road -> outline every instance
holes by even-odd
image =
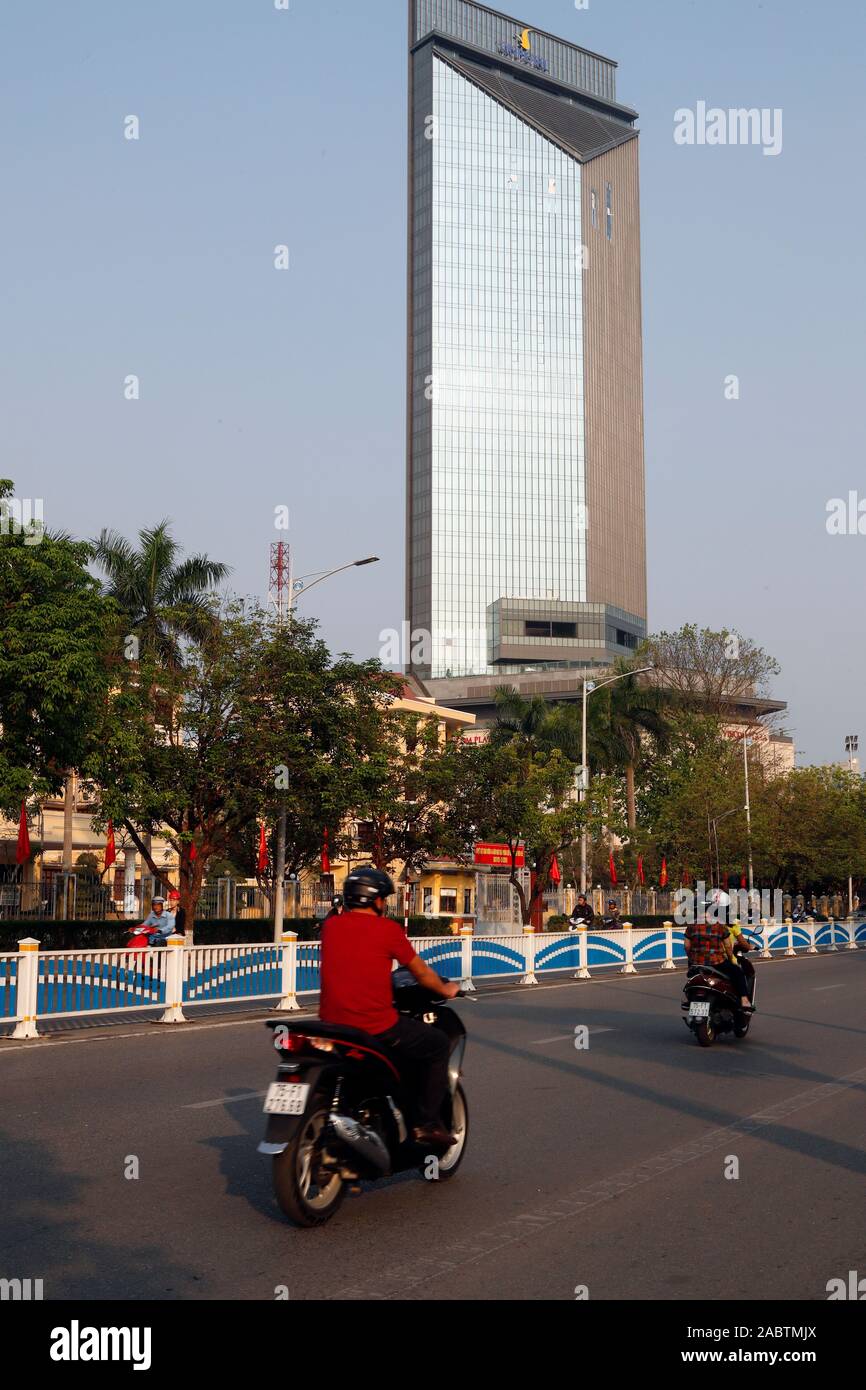
[[[295,1231],[273,1205],[267,1162],[254,1151],[262,1132],[261,1095],[274,1074],[274,1054],[260,1020],[214,1020],[169,1029],[148,1023],[0,1046],[0,1277],[43,1278],[46,1299],[272,1299],[283,1286],[291,1299],[572,1299],[583,1286],[591,1299],[825,1299],[827,1280],[866,1270],[864,1182],[866,1175],[866,952],[759,962],[759,1007],[749,1039],[700,1050],[679,1019],[682,972],[551,980],[531,989],[501,983],[458,1005],[471,1032],[465,1072],[471,1119],[469,1150],[458,1178],[440,1186],[411,1175],[378,1183],[346,1201],[332,1224],[318,1231]],[[589,1049],[575,1050],[574,1028],[589,1027]],[[138,1179],[124,1177],[131,1157],[138,1161]],[[739,1178],[725,1178],[732,1157],[739,1161]]]

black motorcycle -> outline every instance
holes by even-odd
[[[431,1152],[430,1143],[420,1144],[413,1139],[417,1064],[400,1061],[373,1036],[351,1027],[308,1020],[294,1022],[268,1020],[280,1058],[277,1076],[266,1095],[267,1128],[258,1152],[272,1157],[275,1196],[282,1211],[298,1225],[309,1227],[325,1224],[339,1208],[348,1186],[417,1168],[429,1179],[446,1180],[454,1177],[465,1153],[468,1131],[468,1108],[460,1077],[466,1041],[465,1025],[444,999],[419,985],[409,970],[399,969],[392,976],[396,1010],[445,1032],[450,1041],[449,1084],[441,1120],[456,1142],[445,1151]]]
[[[685,1014],[683,1021],[693,1033],[701,1046],[709,1047],[720,1034],[732,1032],[736,1038],[743,1039],[748,1035],[753,1013],[742,1009],[739,993],[735,985],[725,973],[709,964],[689,968],[684,986],[681,1007]],[[750,962],[742,960],[753,1005],[755,1001],[756,986],[754,970]]]

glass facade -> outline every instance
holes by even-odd
[[[491,98],[429,49],[417,56],[414,173],[412,528],[412,624],[431,631],[432,677],[503,671],[490,663],[489,606],[501,598],[582,602],[586,596],[582,311],[581,175],[580,163]]]

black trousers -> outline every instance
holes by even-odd
[[[751,994],[743,968],[727,959],[721,965],[714,967],[726,975],[736,987],[741,997],[751,998]]]
[[[377,1035],[377,1039],[398,1056],[398,1063],[404,1059],[417,1065],[419,1076],[417,1095],[417,1123],[424,1125],[440,1122],[442,1106],[448,1086],[448,1062],[450,1050],[448,1037],[438,1028],[401,1015],[394,1027]]]

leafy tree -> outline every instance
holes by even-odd
[[[725,629],[717,631],[688,624],[674,633],[662,632],[648,638],[636,653],[636,666],[654,665],[657,684],[678,696],[680,703],[695,711],[717,718],[729,713],[742,697],[764,696],[771,680],[780,670],[778,663],[751,640],[734,631]]]
[[[260,606],[232,603],[205,625],[205,638],[191,641],[177,653],[177,665],[158,669],[146,662],[113,690],[93,774],[101,789],[99,819],[125,817],[134,841],[143,852],[143,835],[160,831],[180,855],[180,901],[191,929],[204,875],[214,857],[227,858],[240,841],[253,845],[260,820],[271,821],[285,808],[288,828],[287,869],[297,871],[318,857],[323,826],[339,825],[360,794],[357,771],[374,736],[382,700],[382,672],[377,662],[355,663],[343,656],[333,663],[310,623],[281,628]]]
[[[105,659],[106,635],[113,625],[113,604],[104,598],[87,568],[90,547],[44,531],[37,536],[17,535],[9,520],[8,504],[0,500],[0,791],[0,806],[6,815],[17,819],[21,800],[60,792],[67,767],[82,763],[92,744],[108,684]],[[0,499],[11,498],[14,484],[0,480]]]
[[[668,745],[670,733],[667,713],[671,705],[671,694],[664,689],[647,683],[634,674],[636,663],[620,659],[614,665],[612,675],[621,677],[595,695],[595,701],[600,707],[597,711],[596,740],[603,750],[601,755],[610,772],[624,770],[626,783],[627,825],[631,832],[637,824],[635,781],[637,767],[650,761],[651,755],[663,752]]]

